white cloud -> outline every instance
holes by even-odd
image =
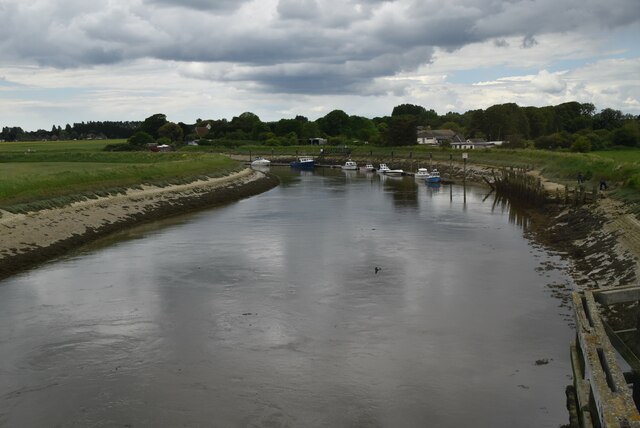
[[[550,73],[546,70],[541,70],[531,81],[534,87],[543,92],[554,94],[557,94],[565,90],[567,86],[566,82],[562,79],[561,75],[562,73]]]

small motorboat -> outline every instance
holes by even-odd
[[[366,167],[365,165],[364,169],[366,172],[370,172],[375,171],[375,167],[371,164],[366,164]]]
[[[271,161],[261,157],[257,157],[254,161],[251,162],[251,165],[254,166],[270,166]]]
[[[429,177],[429,173],[427,168],[418,168],[414,176],[417,179],[425,179]]]
[[[441,179],[439,171],[437,169],[433,169],[429,174],[430,175],[426,178],[426,182],[429,183],[440,183]]]
[[[358,167],[357,166],[356,162],[352,161],[353,160],[349,160],[345,162],[345,163],[341,168],[344,170],[357,170]]]
[[[304,157],[299,157],[298,160],[290,163],[290,166],[294,168],[303,169],[313,169],[315,165],[315,161],[312,157],[308,157],[302,156]]]
[[[378,171],[379,172],[386,175],[401,175],[405,172],[401,169],[390,169],[385,163],[381,163],[379,168]]]

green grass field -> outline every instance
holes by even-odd
[[[45,201],[57,200],[59,204],[69,199],[122,190],[142,184],[161,184],[186,182],[202,176],[221,176],[240,169],[241,164],[226,157],[222,153],[251,156],[261,155],[269,157],[305,155],[320,156],[320,146],[293,146],[285,147],[243,146],[233,149],[210,146],[184,147],[182,151],[167,153],[139,152],[103,152],[105,145],[123,142],[123,140],[76,141],[0,143],[0,208],[15,211]],[[602,178],[613,185],[614,195],[631,202],[640,203],[640,150],[593,152],[588,154],[534,150],[494,149],[485,150],[468,150],[468,163],[502,167],[524,167],[538,169],[549,179],[560,183],[575,184],[577,172],[589,176],[593,184]],[[392,163],[394,159],[411,159],[418,162],[462,162],[461,151],[421,146],[390,147],[352,146],[350,156],[362,163],[372,158]],[[336,154],[330,156],[339,158],[347,155]],[[332,150],[331,146],[323,146],[326,151]]]
[[[128,188],[146,184],[162,185],[187,182],[198,178],[223,176],[242,168],[238,162],[218,154],[196,153],[110,152],[102,151],[105,145],[114,141],[77,141],[10,143],[0,143],[0,208],[15,212],[47,206],[55,206],[88,197],[123,191]]]
[[[4,142],[0,143],[0,153],[48,152],[94,152],[103,150],[106,145],[110,144],[125,143],[124,139],[119,140],[94,140],[60,141],[46,141],[24,142]]]

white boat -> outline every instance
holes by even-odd
[[[441,179],[439,171],[437,169],[433,169],[430,173],[426,180],[427,183],[440,183]]]
[[[257,157],[251,164],[253,166],[270,166],[270,160],[265,159],[261,157]]]
[[[349,160],[345,162],[345,163],[341,168],[344,170],[357,170],[358,167],[357,166],[356,162],[352,161],[353,160]]]
[[[401,175],[405,172],[401,169],[390,169],[385,163],[381,163],[379,167],[378,172],[379,172],[386,175]]]
[[[415,178],[420,179],[425,179],[430,176],[427,168],[418,168],[415,174],[414,175]]]
[[[371,164],[366,164],[366,166],[364,168],[365,171],[370,172],[375,171],[375,167]]]

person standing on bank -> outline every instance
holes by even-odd
[[[601,191],[607,190],[608,186],[606,181],[605,179],[601,179],[599,185],[600,192]]]

